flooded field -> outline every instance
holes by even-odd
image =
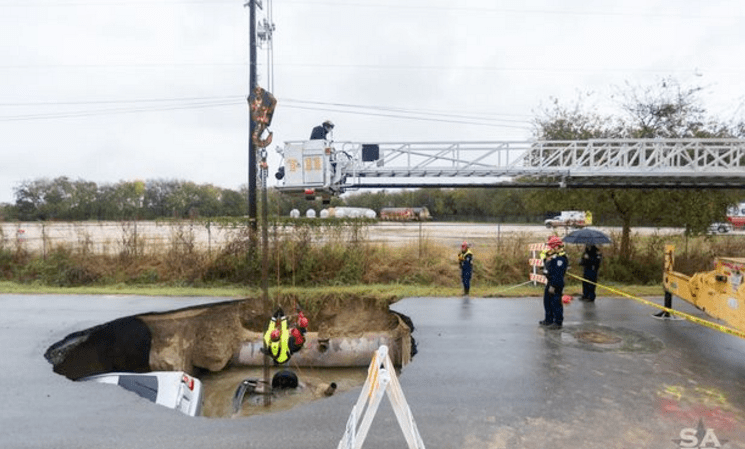
[[[56,245],[64,244],[80,250],[101,254],[117,254],[126,249],[139,249],[143,251],[175,245],[186,245],[205,252],[218,251],[246,231],[244,226],[228,226],[192,221],[172,222],[134,221],[130,222],[56,222],[0,223],[0,244],[5,247],[18,247],[31,251],[45,253]],[[444,246],[458,247],[464,239],[474,243],[490,243],[519,234],[531,235],[540,240],[555,232],[564,235],[568,230],[563,228],[549,229],[542,225],[520,224],[435,222],[379,222],[374,224],[353,229],[351,224],[349,232],[361,241],[399,245],[428,241]],[[633,232],[644,234],[660,233],[677,234],[683,230],[675,228],[634,228]],[[277,237],[277,233],[291,232],[289,228],[276,229],[271,228],[270,239]],[[600,227],[605,233],[620,232],[620,228]],[[322,240],[323,236],[319,234],[316,238]]]

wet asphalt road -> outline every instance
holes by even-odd
[[[651,318],[652,310],[629,299],[603,297],[594,304],[576,302],[566,308],[565,328],[561,331],[545,331],[536,324],[542,314],[539,298],[507,299],[409,298],[392,306],[412,318],[419,352],[400,376],[401,384],[426,448],[678,448],[691,443],[700,424],[699,440],[718,441],[724,447],[745,449],[745,341],[682,321],[661,321]],[[262,448],[273,447],[315,449],[336,447],[360,388],[278,414],[231,419],[190,418],[151,403],[123,390],[96,384],[75,383],[53,373],[43,354],[47,347],[72,332],[128,315],[174,309],[222,299],[148,298],[125,296],[0,295],[0,338],[4,344],[0,361],[0,448]],[[388,401],[384,399],[363,448],[407,447]],[[674,307],[701,316],[700,312],[676,299]]]

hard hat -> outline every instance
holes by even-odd
[[[465,241],[464,240],[461,246],[462,249],[467,249],[469,246],[469,244]]]
[[[560,237],[556,236],[550,236],[548,240],[547,244],[549,248],[554,249],[563,246],[563,242]]]
[[[302,328],[306,328],[308,327],[309,321],[301,312],[298,317],[298,327]]]
[[[329,121],[331,120],[325,120],[322,125],[325,127],[333,128],[334,126],[333,122]]]
[[[275,329],[271,332],[270,337],[272,341],[279,341],[281,333],[279,329]]]
[[[291,335],[295,338],[295,343],[296,345],[300,345],[304,343],[304,339],[302,334],[297,328],[293,328],[291,331]]]

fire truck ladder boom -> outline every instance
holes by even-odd
[[[431,142],[381,143],[328,142],[322,141],[288,142],[282,151],[287,179],[277,189],[288,191],[315,187],[333,194],[356,188],[446,187],[557,187],[627,187],[745,188],[745,139],[600,139],[580,141]]]

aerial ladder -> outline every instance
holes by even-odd
[[[291,141],[276,150],[283,159],[276,174],[278,191],[304,194],[309,198],[321,198],[326,201],[349,190],[365,188],[460,187],[560,187],[587,188],[633,187],[648,188],[745,188],[745,139],[597,139],[580,141],[408,142],[360,143],[322,140]]]

